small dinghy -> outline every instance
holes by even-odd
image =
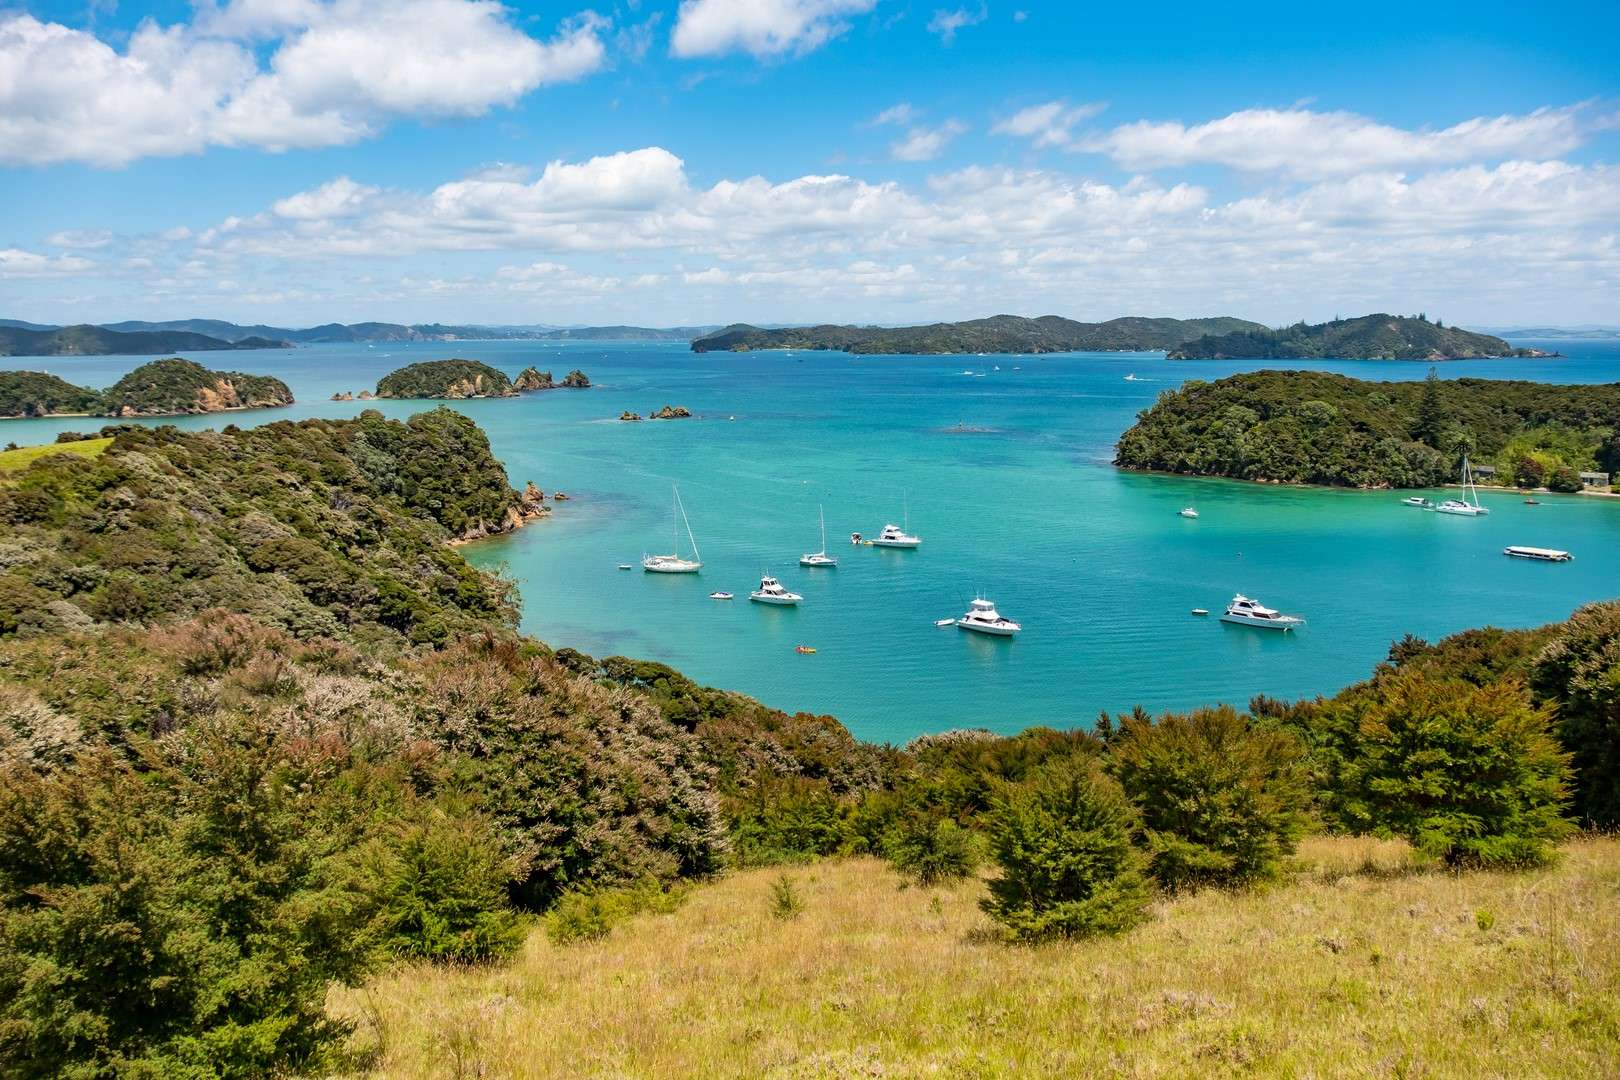
[[[618,570],[625,571],[633,569],[633,564],[618,564]]]
[[[722,591],[716,591],[709,594],[709,598],[715,600],[729,600],[733,599],[733,593]]]
[[[936,620],[934,625],[941,628],[953,626],[956,622],[956,618],[946,618],[944,619]]]
[[[1210,613],[1208,609],[1200,608],[1195,608],[1191,610],[1191,614],[1195,616],[1206,616]]]
[[[1191,519],[1195,519],[1199,517],[1198,511],[1192,507],[1187,507],[1178,511],[1179,516]]]

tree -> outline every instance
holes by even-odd
[[[1584,485],[1577,469],[1567,464],[1558,464],[1546,479],[1546,484],[1550,491],[1565,493],[1575,493],[1581,491]]]
[[[1574,808],[1581,819],[1593,825],[1610,828],[1620,823],[1620,600],[1581,607],[1559,630],[1557,637],[1536,656],[1530,679],[1536,693],[1557,707],[1557,734],[1563,746],[1571,753],[1574,772]]]
[[[1432,366],[1426,376],[1411,433],[1413,438],[1438,449],[1442,448],[1441,439],[1448,422],[1448,416],[1440,399],[1438,372]]]
[[[1146,718],[1127,718],[1109,749],[1108,767],[1142,815],[1152,874],[1168,889],[1236,884],[1274,875],[1304,830],[1307,798],[1300,741],[1287,731],[1259,728],[1229,706],[1165,715],[1156,723]]]
[[[980,854],[976,835],[948,817],[913,812],[902,817],[890,832],[886,846],[887,858],[896,871],[924,886],[970,876],[978,866]]]
[[[1523,683],[1512,677],[1480,686],[1402,669],[1330,710],[1348,740],[1340,773],[1344,816],[1352,826],[1405,837],[1419,850],[1452,866],[1532,866],[1549,860],[1552,845],[1571,829],[1561,810],[1568,797],[1569,758],[1550,735],[1550,711],[1532,706]]]
[[[1018,941],[1117,934],[1144,921],[1149,894],[1142,855],[1131,842],[1140,820],[1117,783],[1105,775],[1094,758],[1077,755],[1051,762],[1026,782],[1006,787],[988,817],[992,855],[1000,870],[981,906]]]

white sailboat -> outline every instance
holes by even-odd
[[[702,565],[698,549],[678,493],[678,487],[672,484],[674,507],[674,533],[671,554],[644,555],[642,566],[646,572],[673,574],[698,573]],[[678,536],[683,524],[686,530],[692,550],[692,559],[686,559],[679,555]]]
[[[828,554],[826,549],[824,509],[818,506],[818,515],[820,519],[821,547],[817,552],[802,554],[799,560],[800,566],[835,568],[838,564],[837,558]]]
[[[1473,480],[1468,458],[1465,452],[1463,457],[1462,470],[1462,485],[1464,492],[1464,500],[1446,499],[1430,508],[1436,512],[1460,516],[1476,516],[1488,514],[1489,510],[1480,503]]]

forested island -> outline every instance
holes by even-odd
[[[0,372],[0,419],[59,415],[160,416],[206,413],[238,409],[292,405],[294,398],[285,383],[275,377],[211,370],[189,360],[174,358],[142,364],[104,391],[75,386],[55,376],[36,372]]]
[[[1408,317],[1383,314],[1375,314],[1317,324],[1301,323],[1275,330],[1257,326],[1203,335],[1170,349],[1168,359],[1368,359],[1433,361],[1511,357],[1549,357],[1555,354],[1535,349],[1517,348],[1498,337],[1447,327],[1422,315]]]
[[[1546,1061],[1548,1029],[1505,1027],[1484,1045],[1458,1038],[1480,993],[1557,1018],[1558,1065],[1591,1072],[1613,1052],[1607,1027],[1577,1021],[1607,1001],[1611,966],[1568,945],[1607,934],[1616,842],[1592,838],[1555,851],[1575,823],[1620,822],[1620,752],[1610,718],[1620,701],[1620,604],[1593,605],[1554,627],[1398,642],[1369,680],[1328,698],[1172,713],[1103,715],[1091,732],[1036,728],[1009,738],[973,730],[925,736],[902,748],[861,743],[830,716],[788,715],[652,663],[554,648],[519,634],[511,584],[468,565],[450,543],[522,514],[524,502],[470,420],[443,408],[400,422],[378,415],[205,432],[113,425],[95,455],[47,454],[0,478],[0,671],[0,1068],[24,1075],[238,1075],[436,1071],[441,1022],[420,1006],[424,983],[453,1026],[500,1011],[457,1044],[458,1061],[517,1060],[530,1030],[603,1067],[653,1024],[682,1056],[752,1075],[775,1053],[746,1030],[800,1030],[803,994],[836,995],[838,1020],[861,1045],[892,1032],[892,986],[911,987],[948,1017],[998,1009],[992,1040],[1106,1068],[1106,1060],[1051,1032],[1053,1007],[1192,1071],[1207,1055],[1178,1021],[1158,1027],[1072,986],[1028,1016],[1030,996],[1079,971],[1110,970],[1159,1015],[1213,1009],[1166,986],[1219,987],[1222,1019],[1276,1025],[1276,1000],[1296,991],[1304,956],[1326,965],[1322,986],[1338,986],[1348,962],[1376,995],[1424,996],[1424,1011],[1372,1010],[1344,1041],[1328,1021],[1265,1028],[1341,1061],[1365,1053],[1365,1040],[1422,1040],[1454,1063]],[[589,997],[620,1001],[642,955],[678,965],[668,1017],[635,1001],[622,1023],[595,1012],[588,1033],[550,1020]],[[1494,952],[1462,971],[1445,959],[1500,918],[1513,924],[1512,947],[1541,955],[1535,980],[1516,982]],[[491,995],[486,965],[509,962],[513,987],[555,962],[544,993]],[[1094,940],[1084,956],[1005,944],[1130,934],[1124,945]],[[949,1053],[961,1035],[956,1024],[918,1029],[931,1057]],[[695,1034],[688,1019],[703,1001],[724,1003]],[[1536,922],[1546,903],[1564,904],[1551,927]],[[371,990],[344,990],[393,967]]]
[[[119,332],[89,324],[57,328],[29,329],[12,326],[0,326],[0,356],[159,355],[184,351],[220,351],[224,350],[290,348],[291,344],[287,341],[250,337],[229,341],[197,333],[175,330]]]
[[[482,362],[460,359],[448,359],[416,363],[393,371],[378,382],[375,396],[379,398],[414,399],[459,399],[515,396],[522,392],[560,388],[573,389],[588,388],[591,384],[585,373],[577,369],[571,371],[559,382],[554,382],[550,372],[543,372],[532,366],[524,369],[515,381],[499,370]]]
[[[1253,480],[1363,487],[1427,487],[1455,480],[1465,450],[1476,465],[1494,465],[1497,483],[1580,491],[1579,470],[1620,471],[1620,384],[1570,386],[1468,378],[1441,381],[1432,370],[1425,381],[1371,382],[1325,372],[1268,370],[1210,381],[1190,380],[1179,390],[1165,392],[1118,440],[1115,463],[1121,467]]]
[[[1078,351],[1148,351],[1169,349],[1203,335],[1265,329],[1262,325],[1230,317],[1184,320],[1165,318],[1123,317],[1100,323],[1084,323],[1052,315],[1033,318],[999,315],[984,319],[898,328],[833,325],[765,329],[740,323],[691,342],[695,352],[777,349],[835,350],[861,354],[1044,353]]]

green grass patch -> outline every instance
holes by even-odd
[[[99,457],[112,444],[112,437],[106,437],[63,443],[54,443],[0,451],[0,471],[9,472],[21,470],[36,460],[52,453],[69,453],[91,458]]]

